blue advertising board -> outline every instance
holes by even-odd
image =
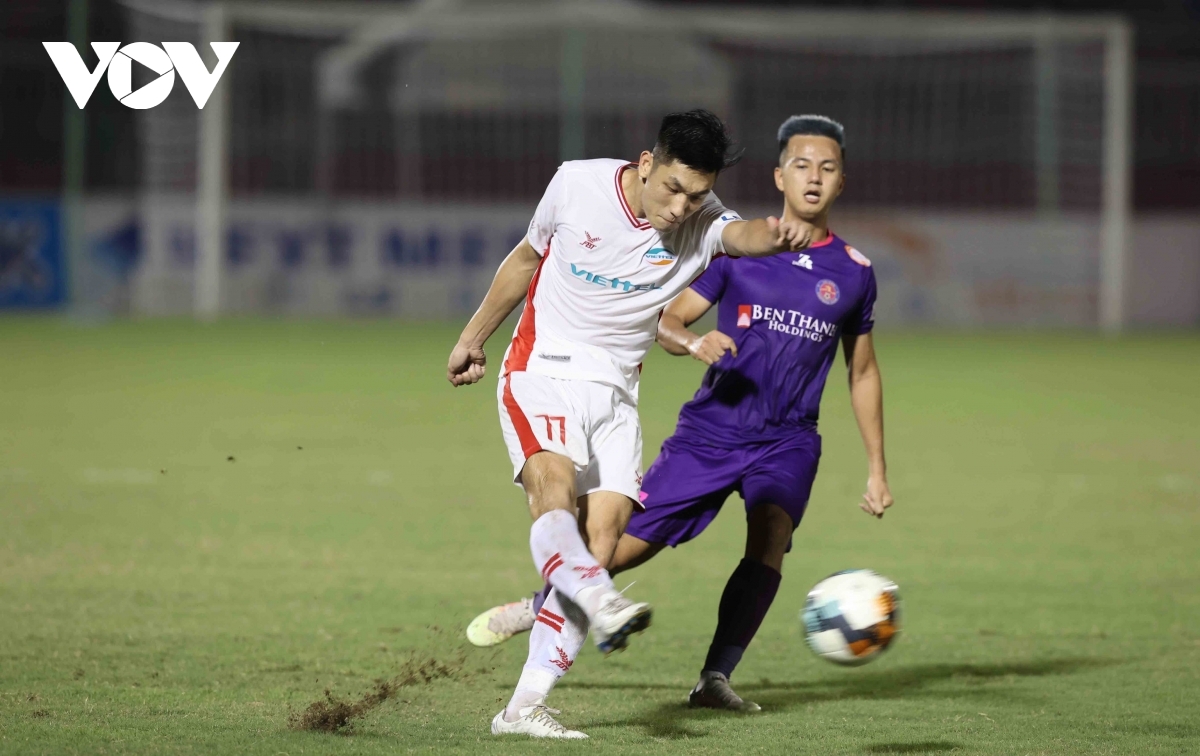
[[[66,289],[65,270],[61,230],[61,214],[58,202],[51,200],[20,200],[0,199],[0,308],[46,308],[60,305],[65,301]]]

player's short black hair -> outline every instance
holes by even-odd
[[[742,150],[733,150],[734,144],[725,124],[714,114],[701,108],[686,112],[670,113],[663,118],[653,152],[656,161],[669,163],[678,161],[697,171],[716,174],[741,160]]]
[[[844,127],[841,123],[826,116],[811,114],[807,115],[794,115],[785,120],[778,129],[778,136],[780,155],[781,160],[791,137],[799,135],[806,136],[823,136],[835,140],[840,148],[844,163],[846,151]]]

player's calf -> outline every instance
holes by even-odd
[[[797,522],[789,512],[782,507],[767,503],[753,507],[747,515],[747,527],[746,558],[762,563],[777,572],[781,571],[783,558],[787,551]]]

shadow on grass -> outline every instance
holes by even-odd
[[[1010,677],[1035,677],[1070,674],[1119,664],[1122,660],[1087,658],[1064,658],[1035,661],[991,664],[936,664],[908,666],[871,672],[850,671],[843,677],[801,681],[773,681],[765,678],[756,683],[742,682],[735,687],[742,695],[762,704],[765,716],[808,704],[837,701],[904,698],[938,696],[958,699],[976,687],[981,693],[987,681]],[[581,683],[570,687],[582,689],[638,691],[668,689],[680,690],[680,701],[657,705],[627,719],[595,722],[583,727],[639,727],[652,737],[669,739],[702,737],[705,733],[688,726],[689,721],[729,716],[720,712],[690,709],[683,698],[686,692],[670,685],[634,683]],[[943,750],[957,746],[951,743],[929,744],[885,743],[874,746],[881,753],[921,752],[894,749],[936,745]],[[1012,697],[1020,694],[1008,689],[1001,691],[989,687],[986,694]]]

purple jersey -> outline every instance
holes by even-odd
[[[729,353],[709,368],[697,393],[681,410],[676,434],[704,440],[709,445],[736,447],[748,442],[780,440],[803,430],[815,430],[825,381],[842,334],[864,334],[872,331],[876,284],[869,260],[834,234],[800,253],[788,252],[761,258],[718,258],[690,287],[709,302],[718,303],[718,329],[736,340],[738,357]]]

